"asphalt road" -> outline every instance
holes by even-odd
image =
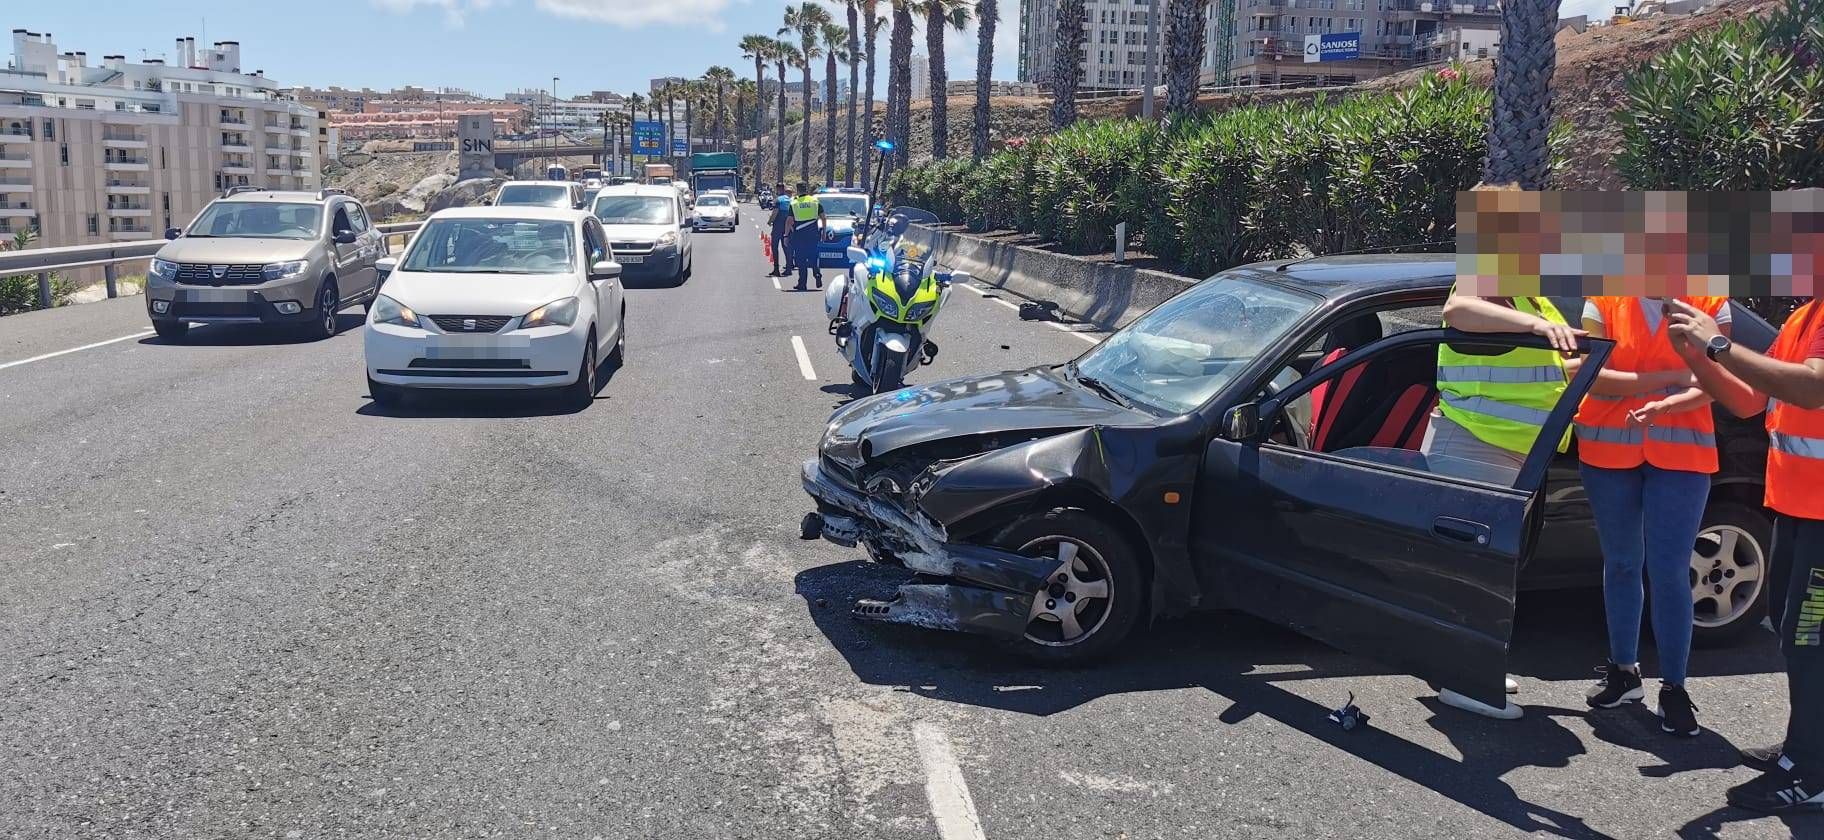
[[[1644,709],[1588,713],[1581,698],[1604,649],[1597,592],[1526,598],[1513,658],[1528,716],[1516,724],[1484,720],[1439,705],[1424,684],[1234,613],[1163,622],[1113,662],[1085,670],[1037,671],[966,638],[853,623],[849,599],[885,591],[893,577],[835,546],[796,539],[805,502],[796,474],[849,381],[825,334],[819,295],[776,290],[759,261],[751,205],[741,233],[699,236],[695,278],[682,287],[630,289],[628,361],[583,413],[499,396],[438,400],[387,415],[365,395],[357,309],[335,339],[301,344],[242,327],[200,328],[184,346],[151,339],[138,298],[5,318],[0,332],[0,836],[162,838],[1043,838],[1824,836],[1824,818],[1783,822],[1723,809],[1722,789],[1752,775],[1734,764],[1734,747],[1778,738],[1787,709],[1771,637],[1697,655],[1691,689],[1710,732],[1690,742],[1663,737]],[[1091,344],[1053,325],[1020,321],[1011,305],[973,291],[955,293],[937,337],[944,351],[915,381],[1066,360]],[[1352,692],[1373,721],[1346,734],[1324,718]],[[792,338],[807,348],[807,380]]]

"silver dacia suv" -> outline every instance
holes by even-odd
[[[311,337],[326,338],[337,332],[336,312],[355,303],[371,305],[379,284],[375,261],[388,252],[385,238],[373,225],[361,203],[338,190],[326,189],[318,192],[274,191],[238,186],[205,207],[186,230],[168,229],[167,242],[151,261],[146,298],[149,316],[159,337],[175,340],[184,337],[192,323],[247,323],[302,326]]]

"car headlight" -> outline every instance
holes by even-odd
[[[869,296],[875,307],[885,316],[889,318],[899,318],[899,304],[879,289],[870,290]]]
[[[390,324],[418,328],[422,328],[418,315],[409,307],[382,293],[376,296],[371,312],[372,322],[378,324]]]
[[[519,328],[523,329],[546,326],[569,326],[574,324],[579,308],[579,298],[569,297],[540,306],[524,316]]]
[[[677,232],[667,232],[659,237],[656,242],[656,247],[668,247],[676,245],[679,239]]]
[[[916,303],[907,308],[906,319],[912,321],[920,321],[929,316],[935,306],[935,301],[925,301],[927,302]]]
[[[262,276],[267,281],[283,279],[300,275],[306,270],[308,262],[299,260],[267,264],[262,267]]]
[[[176,280],[179,270],[178,263],[155,258],[150,263],[150,273],[161,280],[172,281]]]

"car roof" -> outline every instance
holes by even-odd
[[[1434,291],[1439,288],[1448,288],[1456,279],[1456,256],[1451,253],[1387,253],[1324,256],[1298,260],[1281,259],[1250,264],[1221,272],[1223,276],[1248,276],[1302,289],[1332,301],[1345,301],[1365,296],[1404,291]]]
[[[598,197],[610,195],[635,195],[676,198],[678,192],[671,185],[665,184],[652,185],[627,183],[610,185],[604,187]]]
[[[219,197],[215,201],[228,202],[302,203],[324,204],[337,199],[353,200],[341,193],[333,193],[326,195],[313,191],[251,190]]]
[[[512,180],[504,182],[501,186],[503,189],[510,186],[559,186],[568,187],[577,185],[577,182],[557,180]]]
[[[544,221],[580,221],[591,218],[591,214],[584,210],[528,205],[494,205],[490,206],[462,207],[450,208],[436,212],[427,221],[443,218],[472,218]]]

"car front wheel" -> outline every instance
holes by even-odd
[[[153,328],[159,338],[172,341],[182,340],[187,334],[189,330],[189,322],[178,320],[176,321],[153,321]]]
[[[1690,579],[1694,610],[1694,641],[1707,644],[1728,641],[1758,626],[1768,614],[1770,583],[1780,570],[1772,568],[1772,524],[1762,510],[1729,501],[1711,501],[1692,550]]]
[[[1056,562],[1044,586],[1034,593],[1022,637],[1005,643],[1022,656],[1048,664],[1081,663],[1109,655],[1126,639],[1138,621],[1146,597],[1136,549],[1113,527],[1082,509],[1059,507],[1014,522],[997,535],[996,544],[1020,554]]]
[[[589,407],[594,401],[597,370],[596,339],[595,334],[592,329],[587,337],[577,379],[572,385],[566,388],[565,401],[572,410],[580,411]]]

